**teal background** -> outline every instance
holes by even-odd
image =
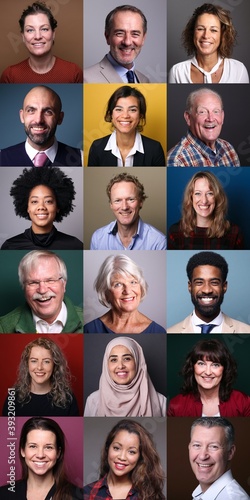
[[[4,315],[8,313],[18,306],[22,305],[25,301],[24,296],[24,292],[19,283],[18,276],[18,265],[23,256],[29,252],[21,250],[9,251],[11,250],[2,250],[0,253],[0,274],[1,278],[0,293],[0,316]],[[66,265],[68,273],[68,279],[66,289],[66,295],[72,300],[75,305],[82,307],[83,301],[83,282],[82,278],[83,274],[83,252],[80,250],[59,250],[54,252],[63,259]]]

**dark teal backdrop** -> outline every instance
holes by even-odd
[[[180,389],[182,385],[183,378],[179,374],[185,362],[186,357],[196,343],[202,339],[201,335],[193,334],[180,334],[170,335],[167,335],[167,389],[168,399],[180,393]],[[250,395],[249,366],[250,335],[246,334],[239,335],[235,334],[231,335],[221,334],[210,334],[208,338],[215,338],[225,343],[235,361],[236,359],[238,370],[238,376],[234,385],[234,388]]]
[[[24,292],[19,283],[18,276],[18,266],[20,261],[27,251],[19,250],[12,251],[8,250],[2,250],[0,253],[0,273],[1,279],[0,290],[0,316],[4,315],[25,302],[24,296]],[[83,301],[83,252],[80,250],[59,250],[54,253],[59,255],[64,261],[66,265],[68,273],[68,280],[66,288],[66,295],[72,300],[75,305],[82,307]]]

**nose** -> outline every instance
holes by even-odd
[[[207,196],[206,193],[201,193],[200,199],[204,204],[207,200]]]
[[[124,364],[123,359],[119,359],[121,360],[118,360],[118,368],[123,368],[124,366]]]
[[[125,450],[120,449],[119,452],[118,457],[120,460],[125,461],[126,459],[126,454]]]
[[[40,281],[38,287],[38,289],[39,293],[44,294],[42,293],[46,293],[48,287],[47,286],[43,281]]]
[[[124,34],[123,43],[124,45],[129,46],[132,44],[131,37],[130,33],[125,32],[127,33]]]
[[[202,287],[202,292],[206,293],[208,294],[213,292],[213,289],[209,281],[208,282],[204,282],[203,286]]]
[[[41,39],[42,37],[41,33],[39,28],[38,27],[35,31],[35,39]]]
[[[201,460],[205,460],[209,457],[209,453],[206,447],[202,447],[199,451],[199,459]]]
[[[40,459],[44,458],[45,454],[44,453],[43,447],[39,447],[38,449],[37,447],[36,453],[36,457]]]
[[[124,285],[123,283],[123,294],[125,294],[125,295],[129,293],[129,285],[125,283]]]
[[[128,204],[128,203],[126,199],[123,199],[121,205],[122,210],[127,210],[129,205]]]
[[[205,370],[205,374],[210,375],[212,370],[211,371],[211,366],[210,365],[206,365]]]

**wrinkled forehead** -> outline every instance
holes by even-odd
[[[55,257],[39,256],[36,260],[32,262],[26,267],[25,272],[26,278],[32,275],[33,279],[36,274],[39,274],[39,276],[43,275],[47,278],[51,277],[48,275],[54,275],[60,271],[59,263],[58,262]]]
[[[38,87],[33,89],[25,96],[23,104],[23,109],[24,109],[28,106],[32,106],[40,108],[45,108],[49,107],[53,108],[57,111],[60,111],[60,103],[58,98],[56,94],[55,94],[49,89],[41,87]]]
[[[199,108],[205,108],[211,110],[216,109],[218,109],[222,110],[222,102],[220,98],[214,94],[210,93],[200,93],[202,94],[196,96],[193,102],[193,106],[192,107],[195,111]]]

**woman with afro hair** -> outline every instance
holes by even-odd
[[[7,250],[26,249],[24,250],[43,249],[49,250],[64,249],[70,250],[75,249],[83,249],[83,243],[76,237],[58,231],[54,225],[54,222],[61,222],[63,218],[69,215],[74,209],[73,201],[75,197],[74,185],[72,179],[66,176],[63,171],[56,167],[47,167],[24,169],[21,175],[14,181],[9,194],[13,197],[16,215],[31,220],[31,226],[22,233],[6,240],[0,249]]]

